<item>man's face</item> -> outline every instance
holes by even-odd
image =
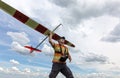
[[[64,44],[65,40],[66,39],[59,39],[59,41],[57,41],[61,44]]]

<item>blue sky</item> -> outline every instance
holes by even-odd
[[[120,8],[120,1],[118,0],[68,0],[70,1],[64,0],[59,0],[61,1],[55,0],[35,0],[37,1],[31,0],[22,0],[18,1],[14,0],[5,0],[3,1],[12,6],[33,19],[42,24],[51,30],[55,28],[59,23],[60,23],[64,24],[55,32],[58,34],[66,37],[66,39],[70,41],[76,45],[76,47],[74,48],[69,47],[70,53],[72,57],[72,61],[70,64],[68,61],[68,65],[74,73],[75,78],[91,78],[89,77],[96,78],[119,78],[120,76],[120,59],[119,55],[120,47],[119,49],[120,43],[120,23],[119,19],[120,15],[119,16]],[[51,62],[53,55],[53,50],[47,40],[38,48],[42,50],[42,51],[43,52],[39,53],[34,52],[33,54],[29,54],[29,50],[27,50],[22,46],[27,45],[36,46],[37,44],[45,38],[45,36],[32,29],[18,21],[6,13],[4,11],[0,10],[0,44],[0,77],[5,78],[9,76],[10,77],[18,78],[20,77],[25,78],[31,76],[32,78],[36,78],[40,76],[44,78],[48,77],[48,75],[50,71],[52,63]],[[58,78],[64,77],[60,74]]]

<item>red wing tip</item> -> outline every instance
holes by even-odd
[[[39,51],[35,51],[38,52],[43,52],[41,50]]]
[[[42,51],[38,49],[30,46],[23,46],[26,48],[31,50],[31,53],[33,51],[37,52],[41,52]]]

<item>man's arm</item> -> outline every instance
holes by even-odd
[[[54,45],[55,44],[52,40],[53,33],[51,31],[50,33],[49,38],[49,42],[53,47]]]
[[[72,59],[70,53],[68,53],[68,58],[71,63]]]

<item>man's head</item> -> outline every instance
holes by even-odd
[[[65,40],[65,37],[60,37],[58,40],[59,45],[60,44],[64,44]]]

